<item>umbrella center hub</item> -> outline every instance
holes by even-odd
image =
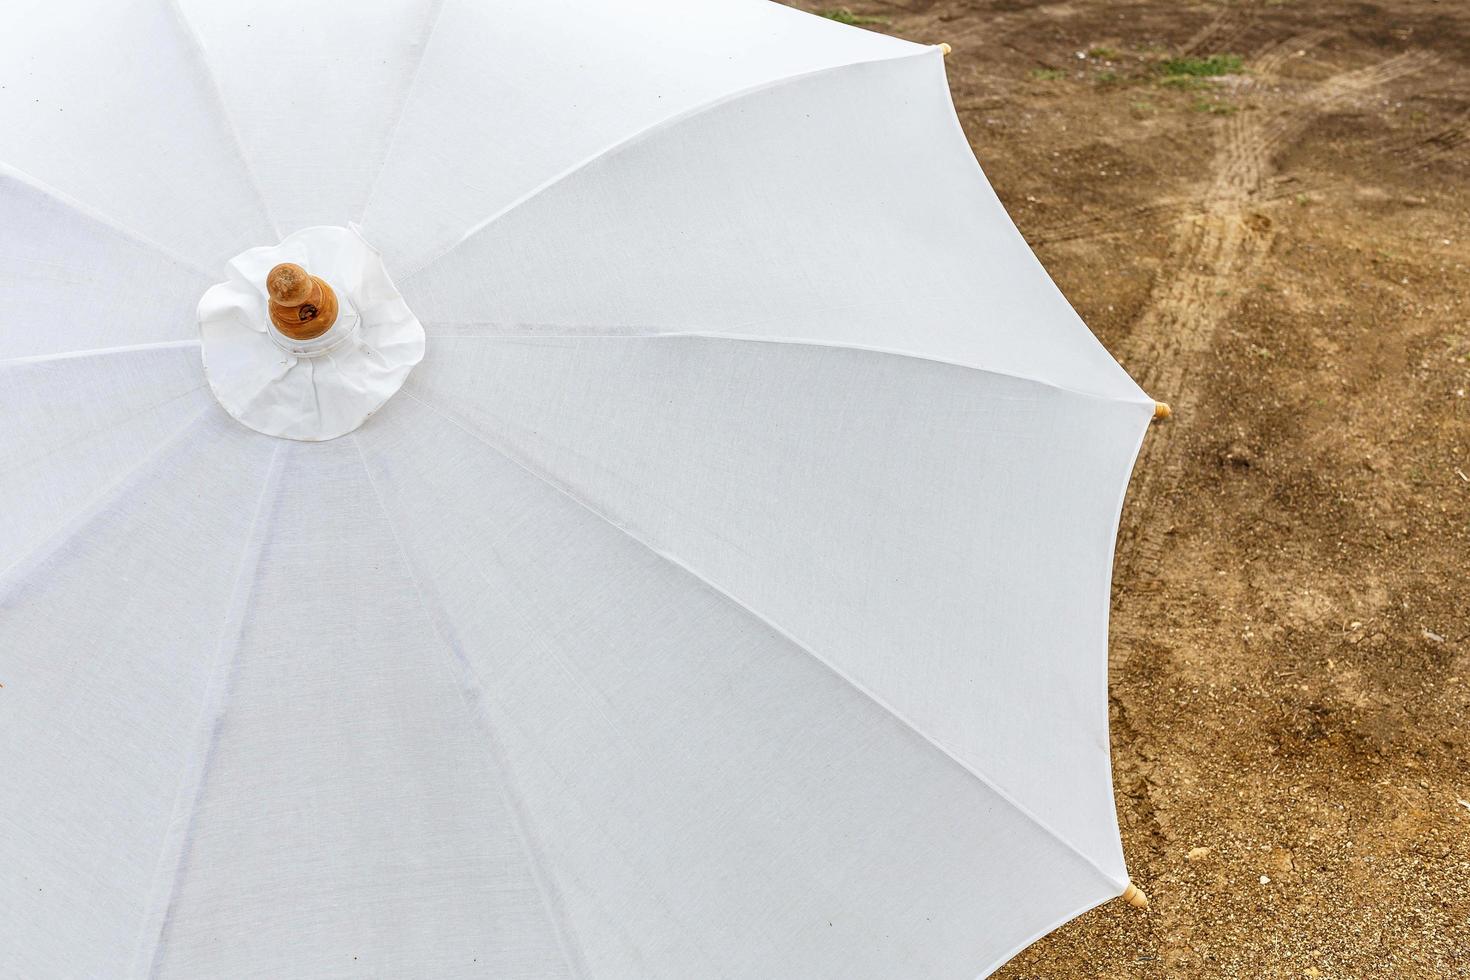
[[[335,290],[320,277],[312,275],[296,263],[284,262],[272,268],[265,280],[268,302],[269,334],[278,347],[299,356],[314,357],[327,353],[351,339],[362,320],[348,296],[339,299]]]
[[[357,429],[395,394],[424,353],[425,332],[390,279],[379,254],[353,228],[325,227],[306,228],[276,245],[250,249],[227,263],[228,280],[208,289],[198,308],[205,374],[218,401],[236,420],[266,435],[309,441],[332,439]]]

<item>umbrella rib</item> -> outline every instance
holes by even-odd
[[[913,51],[826,67],[779,77],[726,94],[654,123],[597,150],[523,194],[497,211],[472,225],[452,244],[420,261],[397,280],[401,286],[451,254],[466,242],[522,206],[602,159],[724,105],[768,90],[804,80],[851,69],[866,64],[937,55],[935,48],[920,47]]]
[[[483,698],[483,686],[477,673],[444,637],[437,620],[429,611],[422,586],[369,464],[357,434],[353,433],[351,438],[362,465],[365,475],[410,581],[420,612],[446,656],[445,666],[473,724],[478,724],[484,731],[488,760],[497,775],[501,794],[537,889],[538,895],[552,925],[559,949],[573,976],[584,979],[589,973],[561,904],[557,887],[545,870],[539,848],[533,845],[523,804],[514,789],[509,766],[505,759]]]
[[[265,196],[263,188],[246,154],[237,128],[229,112],[216,75],[209,62],[202,39],[179,5],[178,0],[166,0],[176,22],[190,48],[204,78],[204,85],[209,98],[215,103],[222,124],[254,194],[258,200],[262,216],[277,239],[282,237]]]
[[[151,977],[156,973],[179,887],[186,870],[190,846],[198,818],[199,805],[210,768],[216,757],[224,711],[228,701],[247,612],[254,599],[253,576],[246,577],[246,568],[258,568],[267,537],[265,516],[272,491],[279,483],[281,445],[276,446],[268,463],[250,525],[245,534],[232,585],[230,602],[220,628],[211,674],[195,726],[195,742],[202,745],[196,757],[181,774],[168,829],[155,866],[154,881],[137,937],[131,974],[136,977]]]
[[[46,363],[78,358],[109,356],[120,354],[155,351],[173,348],[200,347],[199,339],[185,340],[167,341],[110,347],[57,352],[38,355],[27,355],[8,359],[0,360],[0,369],[24,365]]]
[[[984,786],[1045,834],[1074,855],[1120,893],[1128,885],[1107,872],[1102,866],[980,770],[959,758],[942,744],[924,732],[884,699],[850,676],[783,627],[724,589],[672,554],[658,548],[586,501],[573,490],[466,425],[450,413],[418,396],[405,385],[401,392],[560,494],[622,533],[654,555],[692,577],[785,639],[832,673],[946,758]]]
[[[181,255],[159,242],[122,224],[111,217],[10,164],[0,161],[0,177],[7,177],[25,185],[89,220],[101,225],[130,240],[154,251],[173,262],[201,275],[208,281],[213,282],[215,275],[204,268],[202,264]]]
[[[105,424],[67,441],[53,445],[40,455],[28,459],[11,471],[12,475],[28,473],[61,453],[110,434],[113,430],[134,420],[161,410],[204,389],[206,384],[202,383],[170,395],[157,402],[152,402],[124,415],[112,416]]]
[[[646,340],[669,339],[730,341],[737,343],[782,344],[842,351],[854,351],[929,362],[1008,379],[1036,384],[1067,394],[1119,404],[1146,404],[1151,407],[1156,403],[1140,390],[1137,398],[1131,399],[1061,384],[1031,375],[983,366],[952,358],[872,345],[824,340],[729,333],[712,330],[673,331],[615,328],[600,332],[593,330],[557,333],[428,334],[434,343],[463,341],[518,342],[603,340]]]
[[[12,579],[19,580],[26,572],[56,550],[66,541],[76,536],[89,525],[109,502],[115,499],[134,482],[142,471],[162,454],[179,441],[213,411],[213,405],[209,405],[193,416],[125,471],[106,483],[42,539],[0,571],[0,596],[4,595],[6,582]]]
[[[429,26],[419,50],[418,59],[410,75],[384,150],[383,156],[357,220],[358,226],[364,223],[378,191],[383,173],[397,143],[401,127],[410,105],[429,49],[440,22],[445,0],[434,0]]]

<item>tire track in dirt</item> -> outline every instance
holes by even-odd
[[[1116,212],[1090,215],[1037,229],[1029,239],[1033,247],[1123,233],[1137,228],[1179,219],[1186,214],[1203,214],[1207,205],[1199,196],[1186,198],[1162,198],[1140,206]],[[1255,91],[1280,82],[1279,75],[1289,59],[1303,56],[1334,34],[1330,29],[1317,29],[1270,44],[1251,60],[1249,76],[1241,90]],[[1296,195],[1305,189],[1301,184],[1292,187],[1267,190],[1264,186],[1256,189],[1261,201],[1275,200]]]
[[[1026,236],[1033,249],[1067,242],[1125,234],[1152,225],[1167,224],[1204,213],[1204,206],[1198,197],[1165,197],[1144,205],[1076,219],[1048,227],[1044,226]],[[1294,197],[1306,191],[1319,189],[1319,185],[1296,182],[1289,186],[1269,190],[1263,189],[1256,196],[1257,203],[1268,203]]]
[[[1256,6],[1237,3],[1224,6],[1180,48],[1183,55],[1191,55],[1204,50],[1219,51],[1229,46],[1253,23],[1259,12]]]
[[[1331,76],[1277,109],[1230,116],[1201,198],[1200,210],[1179,220],[1164,266],[1173,272],[1156,285],[1145,308],[1119,352],[1119,359],[1154,397],[1171,402],[1186,419],[1193,414],[1192,377],[1244,287],[1252,280],[1272,242],[1272,221],[1256,208],[1265,201],[1261,193],[1272,171],[1271,158],[1321,114],[1348,105],[1403,76],[1419,72],[1436,60],[1426,52],[1411,51],[1369,66]],[[1164,539],[1173,520],[1169,494],[1178,485],[1184,462],[1170,425],[1156,428],[1146,440],[1136,468],[1130,507],[1120,534],[1117,556],[1118,579],[1147,584],[1156,577]],[[1265,56],[1288,57],[1303,41],[1296,39],[1269,48]]]
[[[1269,109],[1229,118],[1194,212],[1179,217],[1163,268],[1172,271],[1158,283],[1118,355],[1147,392],[1172,402],[1184,421],[1192,417],[1196,405],[1191,383],[1243,290],[1258,273],[1272,245],[1272,222],[1260,209],[1280,193],[1266,193],[1273,175],[1272,158],[1322,113],[1368,95],[1397,78],[1420,71],[1434,58],[1414,51],[1361,69],[1338,73],[1302,92],[1272,91],[1272,100],[1290,100]],[[1140,453],[1116,551],[1115,581],[1155,595],[1162,550],[1175,516],[1173,496],[1184,472],[1183,436],[1176,432],[1177,422],[1150,431]],[[1154,858],[1181,850],[1168,804],[1157,799],[1156,757],[1144,748],[1154,734],[1145,705],[1135,704],[1124,688],[1114,688],[1110,695],[1113,737],[1134,748],[1115,758],[1115,780],[1136,822],[1130,841],[1146,855],[1137,870],[1144,882]],[[1191,920],[1187,910],[1162,902],[1154,936],[1166,962],[1191,950]],[[1326,38],[1326,31],[1271,45],[1253,65],[1255,84],[1275,73],[1295,53]],[[1148,644],[1124,643],[1117,648],[1144,658],[1138,668],[1150,672]],[[1134,622],[1160,621],[1139,609],[1130,617]]]
[[[1254,77],[1262,81],[1278,81],[1281,72],[1291,58],[1304,57],[1312,50],[1337,33],[1329,28],[1319,28],[1269,44],[1251,59],[1251,69]]]
[[[1428,163],[1451,157],[1470,149],[1470,109],[1467,109],[1428,136],[1391,142],[1385,145],[1385,151],[1400,153],[1415,162]]]

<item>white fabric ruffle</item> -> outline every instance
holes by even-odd
[[[318,226],[295,232],[278,245],[248,249],[228,262],[229,280],[209,288],[197,309],[206,377],[220,404],[241,423],[264,434],[304,441],[327,441],[355,430],[401,387],[411,369],[424,357],[425,332],[389,278],[379,253],[353,228]],[[293,342],[276,331],[269,321],[265,280],[268,270],[281,262],[296,262],[332,286],[340,302],[338,321],[325,335],[307,343]]]

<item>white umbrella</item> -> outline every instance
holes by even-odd
[[[7,977],[974,977],[1073,915],[1128,889],[1109,776],[1105,655],[1111,555],[1124,486],[1154,406],[1088,332],[1026,247],[975,164],[948,97],[941,52],[758,2],[146,0],[84,5],[53,1],[8,6],[0,53],[0,942]]]

